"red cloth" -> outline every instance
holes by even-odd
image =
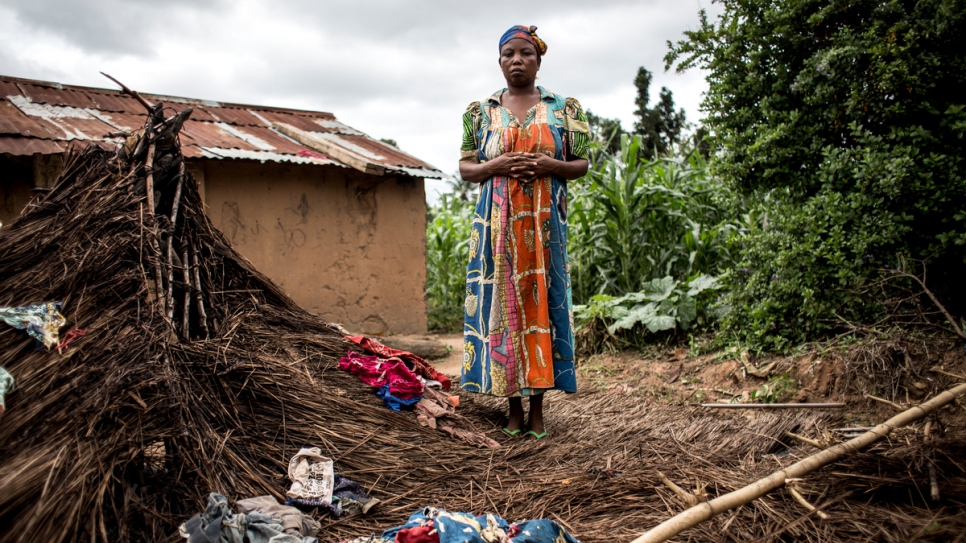
[[[403,361],[398,358],[383,359],[378,356],[363,356],[350,350],[347,356],[342,358],[339,363],[339,368],[348,371],[370,386],[378,388],[388,384],[391,395],[402,400],[407,400],[424,395],[424,390],[423,384],[415,374],[409,370]]]
[[[413,365],[413,372],[427,379],[435,380],[441,383],[444,389],[451,389],[451,381],[447,376],[437,371],[433,366],[423,359],[409,352],[390,348],[372,338],[365,336],[346,336],[346,339],[355,343],[370,353],[378,355],[384,358],[398,358]]]
[[[439,533],[436,532],[432,522],[425,525],[402,530],[396,533],[395,540],[396,543],[440,543]]]

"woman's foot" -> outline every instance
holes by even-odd
[[[543,414],[543,394],[531,395],[529,401],[529,419],[527,424],[528,434],[544,437],[545,433]]]
[[[507,424],[503,431],[509,435],[514,436],[521,435],[524,431],[524,413],[521,398],[517,397],[515,398],[509,398],[509,415]]]

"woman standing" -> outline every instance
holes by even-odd
[[[499,63],[507,86],[483,102],[472,102],[463,117],[464,129],[460,173],[464,180],[481,184],[470,242],[465,305],[463,389],[509,398],[509,420],[503,431],[514,437],[526,433],[538,439],[546,436],[543,415],[543,392],[552,389],[576,392],[572,306],[567,250],[566,181],[582,177],[588,170],[587,149],[589,130],[585,116],[578,102],[534,85],[547,46],[536,34],[536,27],[513,26],[499,40]],[[529,397],[529,418],[524,425],[523,396]]]

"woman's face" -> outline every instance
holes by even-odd
[[[526,40],[517,38],[510,40],[500,49],[500,65],[508,86],[516,87],[529,85],[533,83],[540,66],[540,58],[534,45]]]

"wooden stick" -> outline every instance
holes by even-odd
[[[897,415],[866,433],[849,441],[835,445],[736,491],[732,492],[690,508],[646,532],[631,543],[658,543],[663,542],[721,513],[746,504],[784,485],[787,479],[801,477],[834,462],[847,455],[861,450],[886,437],[893,431],[925,417],[966,394],[966,384],[961,384],[920,405],[915,406]]]
[[[191,248],[191,253],[193,273],[195,281],[195,297],[201,326],[205,338],[209,337],[209,330],[207,324],[207,318],[202,295],[202,285],[200,279],[199,265],[196,247],[192,243]]]
[[[179,174],[177,181],[170,219],[170,230],[167,234],[167,251],[166,253],[168,268],[167,308],[167,319],[172,322],[174,315],[174,301],[173,284],[174,278],[173,255],[173,243],[175,230],[182,187],[183,167],[182,161],[182,170]]]
[[[744,409],[748,408],[757,409],[774,409],[795,408],[808,409],[831,408],[844,408],[846,403],[756,403],[752,404],[730,403],[702,403],[701,407],[724,409]]]
[[[684,490],[670,480],[661,472],[656,472],[662,483],[675,493],[678,497],[690,506],[694,506],[703,501],[694,495]]]
[[[821,443],[816,440],[811,439],[791,432],[786,431],[785,434],[786,436],[791,438],[813,446],[820,449],[824,448]]]
[[[927,456],[926,460],[928,464],[928,471],[930,482],[930,496],[933,501],[938,501],[940,498],[939,486],[934,463],[932,457],[931,453]],[[933,426],[933,420],[930,419],[926,422],[924,430],[924,442],[929,443],[931,439],[930,433]]]
[[[161,254],[158,242],[158,234],[156,226],[153,175],[153,167],[155,146],[153,142],[148,145],[147,156],[145,162],[145,187],[149,213],[146,217],[148,221],[149,231],[149,239],[154,256],[153,261],[154,274],[156,283],[155,286],[157,301],[162,317],[166,314],[165,309],[165,299],[163,285],[163,279],[160,263]],[[150,132],[145,132],[144,138],[150,138]]]
[[[907,409],[898,404],[888,400],[871,395],[865,393],[864,397],[884,404],[889,405],[901,411]]]
[[[939,301],[922,279],[915,275],[899,271],[894,274],[893,277],[903,277],[910,278],[918,283],[925,293],[945,317],[952,327],[955,334],[960,338],[966,340],[966,334],[958,324],[956,320]],[[925,272],[925,263],[923,262],[924,274]]]
[[[794,485],[789,485],[785,488],[792,496],[797,501],[806,509],[811,512],[816,512],[816,515],[825,520],[826,520],[830,517],[822,511],[818,510],[799,493]]]
[[[964,376],[944,371],[940,369],[936,368],[932,368],[927,371],[936,373],[957,379],[966,382],[966,376]]]
[[[189,255],[186,241],[182,238],[182,266],[185,289],[183,303],[183,316],[182,323],[183,333],[186,340],[190,340],[190,305],[192,286],[190,271],[190,266]]]
[[[115,83],[120,86],[123,92],[130,95],[134,98],[146,108],[150,111],[152,110],[153,106],[137,92],[129,88],[125,85],[113,77],[103,72],[99,72],[103,75]]]

